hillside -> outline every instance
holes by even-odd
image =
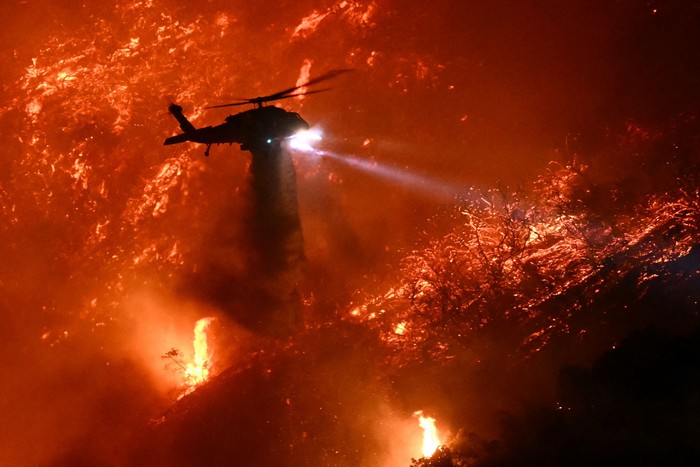
[[[700,270],[700,200],[692,171],[676,179],[678,186],[663,193],[637,193],[623,206],[601,208],[589,193],[622,197],[619,184],[598,183],[584,164],[553,165],[529,195],[492,191],[462,205],[454,218],[458,221],[450,232],[406,256],[389,291],[340,309],[335,318],[310,324],[304,332],[287,342],[265,344],[241,363],[222,372],[176,404],[137,435],[143,440],[130,458],[149,465],[365,465],[407,465],[416,452],[420,434],[412,412],[423,409],[435,415],[449,450],[420,465],[444,465],[448,457],[456,465],[582,465],[618,460],[625,465],[663,464],[662,460],[676,454],[677,465],[690,465],[700,457],[692,426],[700,414],[694,396],[700,388],[694,364],[698,354]],[[656,435],[653,421],[662,415],[664,426],[678,422],[670,433]],[[576,464],[580,442],[598,446]],[[601,444],[609,430],[616,430],[616,441]],[[649,446],[646,451],[635,451],[639,439]],[[540,452],[554,438],[557,447]],[[634,429],[639,418],[649,421]]]

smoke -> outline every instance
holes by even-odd
[[[630,465],[695,465],[700,457],[700,447],[693,433],[699,416],[692,394],[697,391],[698,379],[696,364],[699,344],[697,332],[683,336],[672,336],[651,328],[626,337],[616,348],[605,353],[589,367],[565,367],[559,376],[557,403],[550,406],[529,406],[514,414],[503,414],[502,440],[488,444],[474,436],[457,449],[472,458],[472,465],[483,466],[540,465],[544,466],[625,464]]]
[[[299,287],[303,279],[304,251],[302,228],[298,212],[296,176],[289,153],[277,142],[269,148],[253,148],[249,174],[250,180],[240,198],[241,204],[236,208],[224,208],[198,253],[201,269],[190,276],[183,285],[184,290],[228,311],[237,321],[259,332],[283,336],[288,335],[299,329],[302,319]]]

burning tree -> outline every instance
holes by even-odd
[[[412,459],[411,467],[469,467],[468,463],[460,457],[456,455],[447,447],[441,446],[435,452],[432,456],[416,459]]]

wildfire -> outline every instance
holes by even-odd
[[[422,411],[416,411],[413,415],[418,417],[420,427],[423,429],[422,455],[427,458],[432,456],[441,444],[435,423],[437,421],[433,418],[424,416]]]
[[[402,321],[396,325],[394,329],[394,333],[401,336],[407,333],[407,323],[406,321]]]
[[[298,100],[303,100],[305,96],[303,94],[307,92],[307,88],[303,86],[310,80],[310,70],[312,65],[312,61],[308,58],[303,60],[304,61],[302,66],[300,70],[300,74],[295,85],[302,88],[299,89],[299,95],[297,97]]]
[[[193,362],[187,364],[185,372],[186,380],[184,384],[187,388],[183,396],[192,392],[196,386],[206,381],[209,376],[211,355],[208,344],[206,331],[214,319],[213,317],[206,317],[197,321],[194,328],[194,339],[193,343],[194,351],[194,355]]]

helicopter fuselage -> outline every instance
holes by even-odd
[[[169,110],[180,123],[183,133],[168,138],[164,141],[164,145],[170,145],[189,141],[208,145],[239,143],[242,149],[258,148],[278,142],[308,128],[308,123],[303,120],[298,113],[288,111],[272,105],[259,107],[228,116],[221,125],[196,128],[183,116],[181,106],[173,104]]]
[[[164,146],[189,141],[208,145],[204,155],[209,153],[210,146],[214,144],[237,143],[241,144],[241,149],[264,154],[279,146],[281,141],[301,131],[309,129],[309,125],[297,114],[272,105],[265,106],[266,103],[326,91],[330,89],[306,90],[308,86],[314,85],[350,71],[350,69],[336,69],[303,83],[275,93],[250,99],[240,99],[236,102],[205,107],[205,109],[218,108],[254,104],[255,108],[228,116],[223,124],[196,129],[185,117],[180,106],[176,104],[171,104],[169,110],[179,123],[183,133],[165,139]]]

